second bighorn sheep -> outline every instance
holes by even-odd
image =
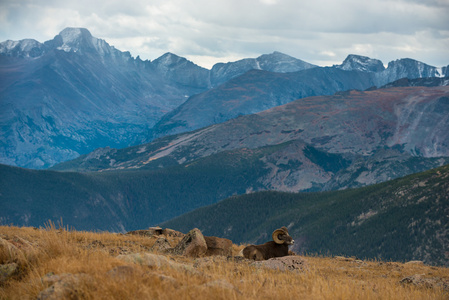
[[[261,245],[249,245],[243,249],[243,256],[248,259],[252,259],[258,261],[263,260],[267,260],[274,257],[281,257],[289,255],[288,245],[294,245],[294,241],[288,232],[288,230],[285,226],[278,229],[276,229],[272,234],[273,241],[267,242]]]

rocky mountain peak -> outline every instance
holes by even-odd
[[[163,66],[169,68],[180,64],[181,63],[186,63],[187,59],[184,58],[170,52],[168,52],[153,61],[153,65],[159,66]]]
[[[37,57],[43,54],[45,50],[44,45],[33,39],[22,39],[24,40],[16,41],[8,40],[4,42],[0,43],[0,54],[7,56],[28,57],[33,57],[31,58]]]
[[[62,50],[66,52],[76,52],[85,53],[90,52],[97,53],[101,56],[111,56],[129,58],[130,56],[129,52],[122,52],[109,45],[106,41],[93,37],[89,30],[82,28],[72,28],[70,27],[63,30],[52,40],[45,43],[48,47],[54,48],[58,50]]]
[[[289,72],[294,72],[316,67],[315,65],[305,62],[301,60],[280,52],[276,51],[270,54],[266,54],[259,56],[256,60],[258,63],[259,69],[265,70],[267,71],[284,73]]]
[[[351,54],[347,56],[347,57],[340,66],[336,66],[339,68],[350,71],[352,70],[368,72],[380,72],[384,70],[385,70],[385,68],[380,60],[374,59],[364,56],[363,56]]]
[[[208,79],[209,75],[209,71],[184,58],[169,52],[156,59],[151,63],[155,70],[164,77],[172,81],[185,86],[199,86],[204,88],[208,88],[210,84]]]
[[[430,77],[441,77],[441,75],[436,67],[431,66],[416,60],[408,58],[403,58],[388,63],[388,66],[384,74],[380,74],[383,82],[388,83],[398,79],[399,78],[404,78],[406,77],[410,79]]]
[[[80,51],[83,52],[86,50],[94,48],[93,45],[93,38],[91,34],[87,29],[81,28],[65,28],[55,37],[50,45],[53,46],[59,50],[63,50],[66,52],[76,52]]]
[[[68,27],[61,31],[59,34],[62,38],[62,39],[65,44],[73,44],[78,43],[84,40],[84,41],[88,41],[92,39],[92,35],[91,35],[90,31],[84,28],[74,28]]]

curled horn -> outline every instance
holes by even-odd
[[[288,234],[288,232],[285,227],[281,227],[283,228],[277,229],[272,233],[272,238],[275,243],[280,244],[282,244],[286,241],[279,239],[279,237],[280,234],[286,235],[284,234]]]

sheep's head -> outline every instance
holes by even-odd
[[[289,236],[288,229],[284,226],[279,229],[276,229],[272,234],[273,241],[278,244],[284,244],[290,245],[294,244],[294,241],[290,235]]]

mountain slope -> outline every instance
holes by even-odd
[[[241,117],[192,132],[163,138],[148,144],[120,150],[112,149],[104,149],[72,161],[55,166],[55,170],[93,171],[97,170],[146,169],[156,169],[188,162],[217,153],[238,149],[256,149],[260,147],[280,145],[278,152],[270,158],[264,158],[267,169],[271,170],[271,177],[261,178],[267,188],[291,191],[307,190],[314,187],[318,189],[334,189],[376,183],[441,165],[449,155],[449,125],[448,86],[436,87],[396,87],[363,92],[357,91],[338,93],[332,96],[311,97],[302,99],[252,115]],[[325,169],[322,164],[330,159],[343,162],[338,167]],[[432,164],[425,166],[417,162],[425,158],[433,158]]]
[[[8,41],[0,44],[0,121],[1,127],[0,162],[32,168],[45,168],[62,161],[70,159],[104,146],[123,147],[141,143],[149,140],[149,130],[165,113],[175,108],[185,101],[187,95],[191,95],[207,89],[208,71],[185,60],[177,62],[188,66],[190,72],[199,74],[205,79],[179,82],[180,75],[176,76],[172,73],[186,74],[186,70],[175,63],[164,67],[165,61],[157,61],[153,66],[151,62],[132,58],[128,52],[122,52],[110,46],[103,40],[93,37],[88,30],[77,28],[66,28],[52,40],[43,44],[30,40],[16,42]],[[172,75],[163,73],[163,68],[170,68]]]
[[[233,78],[237,77],[251,70],[262,70],[279,73],[295,72],[312,68],[318,67],[314,65],[276,51],[270,54],[266,54],[262,55],[257,58],[248,58],[233,62],[223,63],[218,63],[213,66],[210,72],[210,78],[211,86],[214,87],[218,86]]]
[[[257,155],[247,157],[244,152],[230,154],[224,153],[198,161],[193,164],[173,167],[160,170],[146,170],[94,173],[57,172],[44,170],[32,170],[0,165],[0,224],[12,224],[20,226],[40,226],[49,220],[55,222],[62,218],[64,223],[79,230],[105,230],[121,232],[145,228],[167,220],[202,206],[211,204],[232,195],[245,193],[248,186],[262,187],[256,180],[266,172],[262,167]]]
[[[184,231],[190,228],[199,228],[204,234],[225,237],[237,242],[262,243],[270,238],[270,229],[288,225],[290,234],[295,240],[294,250],[303,253],[323,253],[337,255],[356,256],[360,258],[381,258],[387,260],[421,260],[428,264],[448,265],[449,233],[449,166],[447,166],[388,182],[363,188],[342,191],[321,193],[295,193],[264,192],[232,197],[213,205],[199,209],[162,224],[162,226]]]
[[[4,41],[0,45],[0,163],[33,168],[46,168],[59,162],[71,159],[100,147],[115,147],[120,148],[149,141],[156,137],[191,130],[230,119],[240,115],[253,113],[306,96],[328,94],[347,89],[364,89],[373,85],[383,85],[399,76],[411,78],[426,76],[441,76],[440,72],[447,73],[447,68],[440,69],[408,59],[393,62],[383,71],[380,61],[350,54],[341,67],[321,68],[284,54],[276,52],[225,64],[218,63],[209,71],[181,57],[168,53],[153,61],[142,61],[138,56],[135,60],[128,52],[122,52],[109,45],[106,41],[93,37],[86,28],[66,28],[52,40],[42,43],[30,39],[19,41]],[[206,91],[208,92],[191,98],[186,104],[180,107],[189,97]]]
[[[379,87],[402,78],[412,79],[426,77],[438,77],[442,76],[435,67],[410,59],[401,59],[389,63],[388,68],[384,68],[382,62],[378,60],[356,55],[349,55],[342,64],[332,67],[312,67],[291,73],[278,74],[254,70],[248,72],[208,91],[191,97],[185,103],[163,117],[153,128],[153,136],[157,137],[184,132],[219,123],[243,115],[255,113],[305,97],[321,95],[331,95],[338,91],[344,91],[352,89],[364,90],[374,86]],[[248,63],[255,69],[260,69],[259,64],[252,60],[239,61]],[[265,70],[277,70],[266,68]],[[213,74],[214,67],[210,73]]]

